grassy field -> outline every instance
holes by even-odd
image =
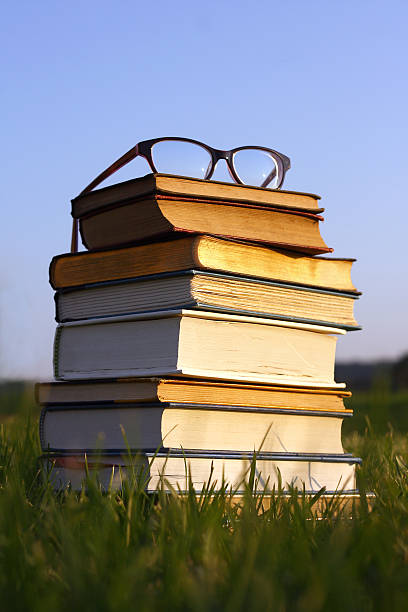
[[[56,495],[40,478],[37,460],[40,453],[37,431],[38,410],[33,404],[32,389],[15,385],[3,386],[0,410],[1,425],[0,438],[0,599],[4,610],[140,610],[279,610],[403,610],[408,608],[408,444],[406,440],[408,394],[391,395],[385,384],[369,393],[357,395],[351,401],[359,415],[345,429],[344,446],[365,460],[359,471],[360,501],[349,511],[341,510],[336,499],[318,511],[319,499],[304,499],[294,494],[289,499],[276,492],[269,510],[262,511],[262,498],[248,491],[240,506],[233,505],[226,490],[214,495],[164,496],[148,497],[133,481],[120,492],[101,493],[95,481],[89,480],[86,494],[63,491]],[[365,490],[377,494],[373,509],[369,512]]]

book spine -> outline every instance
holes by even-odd
[[[57,289],[57,286],[55,280],[55,271],[56,263],[59,257],[62,257],[60,256],[54,256],[51,261],[49,267],[48,274],[49,272],[49,283],[53,289]]]
[[[45,447],[46,446],[45,442],[45,438],[44,423],[47,411],[48,410],[44,407],[41,411],[39,421],[39,434],[41,447],[42,451],[47,450]]]
[[[59,304],[60,298],[59,296],[61,295],[60,291],[58,291],[54,293],[54,299],[55,315],[54,319],[55,317],[56,322],[61,322],[60,314],[59,310]]]
[[[56,379],[59,379],[59,356],[60,342],[61,336],[63,329],[62,327],[57,327],[55,334],[53,348],[53,363],[54,375]]]

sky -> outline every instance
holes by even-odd
[[[2,223],[0,283],[0,378],[52,378],[52,347],[55,328],[53,293],[48,283],[48,266],[53,255],[69,251],[71,223],[70,202],[98,173],[140,140],[162,136],[183,136],[197,139],[217,148],[228,149],[242,145],[264,145],[289,155],[293,166],[286,176],[284,188],[321,194],[325,219],[320,231],[336,257],[356,257],[352,281],[363,294],[354,309],[363,331],[349,333],[338,341],[338,361],[392,359],[408,352],[406,247],[408,224],[406,187],[407,169],[407,1],[241,1],[108,1],[66,2],[44,0],[38,3],[24,1],[3,5],[0,37],[2,78],[1,112],[2,122]],[[148,167],[139,159],[116,179],[146,175]],[[220,165],[213,178],[226,178]]]

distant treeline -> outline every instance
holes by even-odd
[[[339,382],[346,382],[348,387],[352,390],[368,390],[372,388],[374,384],[383,381],[387,381],[393,390],[408,390],[408,354],[406,354],[396,361],[347,362],[341,363],[337,363],[335,369],[335,380]]]
[[[0,415],[7,415],[14,414],[17,412],[23,412],[32,411],[33,413],[38,412],[39,409],[36,405],[34,391],[34,382],[30,381],[19,380],[7,381],[8,380],[0,381]]]

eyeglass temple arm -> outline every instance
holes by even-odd
[[[261,184],[261,188],[265,188],[273,179],[276,175],[277,173],[276,168],[273,168],[266,178],[264,182]]]
[[[131,161],[139,154],[138,144],[133,147],[101,173],[78,195],[84,195],[90,192],[98,185],[118,170]],[[78,250],[78,219],[74,218],[73,221],[71,244],[71,253],[76,253]]]

